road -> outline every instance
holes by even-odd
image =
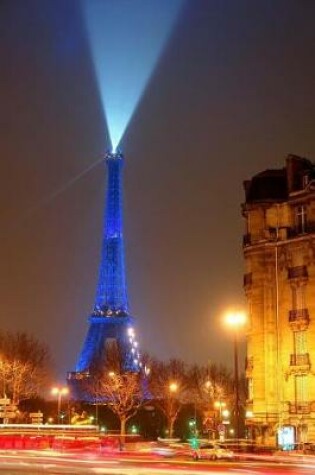
[[[206,473],[218,475],[278,475],[282,474],[301,475],[310,475],[315,473],[315,464],[309,463],[270,462],[261,460],[254,461],[212,462],[195,462],[181,458],[166,459],[149,456],[140,456],[132,455],[128,456],[98,454],[94,453],[82,453],[78,454],[36,451],[1,451],[0,456],[0,475],[21,475],[25,474],[38,475],[60,475],[64,474],[73,475],[90,474],[105,475],[201,475]]]

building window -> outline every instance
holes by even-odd
[[[295,310],[300,310],[306,308],[305,287],[305,285],[292,285],[291,290],[292,288],[292,309]]]
[[[292,286],[292,308],[293,310],[297,310],[298,309],[297,302],[297,290],[296,286]]]
[[[308,394],[307,375],[296,375],[295,379],[296,383],[296,401],[299,402],[307,402],[308,400]]]
[[[304,205],[300,205],[295,208],[295,217],[297,232],[300,234],[306,233],[306,209]]]
[[[248,378],[248,400],[252,401],[253,399],[253,378]]]
[[[297,355],[302,355],[307,353],[307,348],[306,331],[296,331],[298,332],[294,332],[294,353]]]
[[[300,309],[306,308],[305,293],[305,285],[299,285],[297,289],[297,308]]]

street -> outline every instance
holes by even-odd
[[[296,475],[315,474],[315,464],[307,461],[303,463],[284,461],[277,462],[264,460],[223,462],[219,461],[213,462],[194,462],[188,459],[178,458],[167,459],[148,455],[107,455],[96,453],[66,453],[35,451],[24,452],[10,451],[3,451],[0,455],[0,475],[30,474],[34,475],[41,474],[57,475],[62,474],[79,474],[138,475],[173,474],[192,475],[204,473],[208,473],[220,475],[237,474],[257,475],[262,474],[292,474]]]

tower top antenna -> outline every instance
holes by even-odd
[[[108,160],[122,160],[124,158],[122,153],[118,148],[117,150],[107,151],[106,154],[105,159]]]

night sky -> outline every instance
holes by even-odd
[[[139,338],[142,348],[161,358],[176,356],[191,362],[220,362],[232,366],[232,341],[221,321],[226,306],[244,305],[242,247],[243,225],[240,206],[244,198],[242,181],[264,169],[283,166],[286,154],[291,153],[315,159],[315,2],[311,0],[186,0],[146,90],[121,143],[126,159],[124,172],[125,194],[125,231],[129,297],[132,313],[137,317]],[[88,328],[87,317],[93,309],[101,247],[105,178],[104,165],[100,164],[71,184],[73,179],[102,156],[108,147],[106,129],[79,0],[0,0],[0,161],[0,325],[2,329],[27,331],[50,344],[60,380],[74,366]]]

